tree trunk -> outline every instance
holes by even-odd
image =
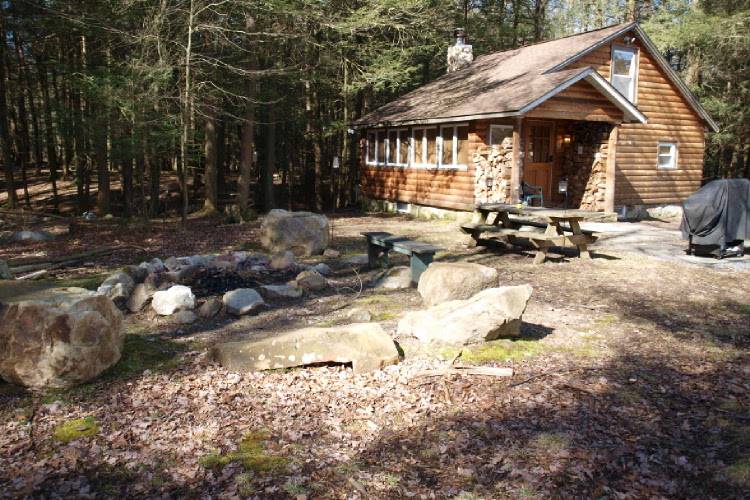
[[[206,114],[204,155],[205,153],[204,188],[204,211],[207,213],[216,213],[218,210],[218,179],[219,159],[218,155],[217,110],[211,102]]]
[[[0,39],[0,142],[2,142],[2,158],[8,195],[8,204],[11,209],[17,208],[18,202],[14,179],[14,172],[16,165],[16,159],[12,149],[8,118],[8,109],[6,99],[6,84],[5,65],[3,62],[5,58],[6,38],[6,33],[2,17],[0,17],[0,35],[2,35],[2,39]]]
[[[264,198],[264,207],[267,212],[275,207],[273,176],[276,162],[276,105],[273,104],[268,107],[268,122],[266,128],[266,152],[265,165],[261,173]]]
[[[54,132],[49,93],[47,71],[44,64],[44,60],[38,59],[38,64],[39,84],[41,88],[42,96],[42,103],[44,115],[45,131],[45,138],[47,153],[47,160],[49,167],[49,176],[52,189],[53,199],[53,204],[55,212],[59,212],[59,200],[57,186],[58,160]]]

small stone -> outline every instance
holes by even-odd
[[[222,307],[222,301],[216,297],[210,297],[199,307],[198,311],[198,315],[203,318],[209,318],[213,317],[218,314]]]
[[[304,289],[318,291],[324,289],[328,286],[327,280],[318,272],[312,269],[301,272],[296,278],[295,281],[298,286]]]
[[[147,269],[143,267],[130,265],[122,269],[122,271],[129,275],[133,279],[134,283],[138,284],[143,282],[149,273]]]
[[[11,233],[10,240],[14,242],[39,242],[50,241],[54,239],[54,235],[46,231],[17,231],[19,232]]]
[[[328,248],[324,250],[323,255],[328,258],[337,258],[341,256],[340,252],[336,250],[331,248]]]
[[[189,324],[193,323],[198,319],[197,315],[192,311],[188,310],[184,310],[176,313],[172,315],[172,319],[176,322],[180,324]]]
[[[367,254],[357,254],[344,259],[344,263],[353,266],[357,267],[368,266],[369,260]]]
[[[150,261],[140,263],[139,267],[146,269],[148,274],[162,272],[166,270],[164,263],[159,258],[155,258]]]
[[[98,294],[103,295],[109,298],[119,306],[123,306],[130,296],[134,288],[135,283],[131,276],[124,272],[120,271],[107,277],[97,290]]]
[[[295,263],[295,259],[294,255],[291,251],[287,251],[282,254],[279,254],[272,256],[269,267],[274,270],[285,270],[291,268]]]
[[[269,299],[283,299],[298,298],[302,296],[303,290],[294,285],[284,284],[282,285],[264,285],[260,287],[260,291],[263,296]]]
[[[332,272],[331,268],[326,264],[321,262],[315,265],[310,269],[312,269],[316,271],[320,274],[324,276],[329,276]]]
[[[170,257],[164,261],[164,265],[168,271],[175,271],[179,269],[181,265],[177,259],[177,258],[173,256],[171,257]]]
[[[135,287],[131,295],[126,304],[127,309],[132,313],[136,313],[142,310],[145,305],[152,297],[155,291],[152,287],[143,283],[138,283]]]
[[[12,280],[15,278],[12,274],[6,261],[0,259],[0,280]]]
[[[189,287],[182,285],[175,285],[164,291],[157,291],[153,296],[151,305],[155,312],[160,315],[170,315],[181,310],[190,310],[195,308],[195,297]]]
[[[249,314],[265,307],[266,305],[259,293],[255,289],[242,288],[228,292],[223,296],[222,301],[228,313],[238,316]]]
[[[372,315],[370,311],[366,309],[360,308],[352,308],[347,314],[347,318],[353,322],[358,323],[366,323],[372,321]]]
[[[172,282],[184,285],[191,285],[194,281],[197,276],[201,273],[201,267],[194,265],[187,265],[182,267],[175,271],[167,273],[168,278]]]
[[[412,276],[411,269],[406,266],[398,266],[389,269],[375,284],[375,287],[381,289],[406,289],[412,287]]]

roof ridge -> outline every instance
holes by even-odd
[[[637,21],[631,21],[629,22],[617,23],[587,31],[572,34],[552,39],[535,42],[520,46],[503,50],[495,51],[480,55],[478,58],[481,58],[521,49],[553,42],[592,33],[599,31],[617,27],[625,28],[627,26],[634,26],[638,24]]]

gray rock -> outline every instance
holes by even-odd
[[[294,254],[290,251],[286,251],[286,252],[272,256],[269,265],[270,269],[277,270],[286,270],[292,268],[295,264],[295,259]]]
[[[332,272],[331,268],[326,264],[321,262],[311,267],[312,270],[316,271],[323,276],[329,276]]]
[[[340,253],[339,251],[331,248],[328,248],[324,250],[323,254],[325,257],[332,258],[339,258],[341,254]]]
[[[223,305],[222,301],[216,297],[209,297],[198,309],[198,315],[203,318],[210,318],[216,316],[220,311]]]
[[[155,291],[152,287],[144,283],[138,283],[135,287],[126,304],[127,309],[131,312],[134,313],[140,312],[146,304],[152,297]]]
[[[256,290],[248,288],[241,288],[225,293],[222,299],[222,301],[228,313],[238,316],[249,314],[258,311],[266,306],[266,304],[260,295]]]
[[[155,290],[165,290],[172,285],[170,278],[169,273],[165,272],[156,272],[148,275],[143,283]]]
[[[446,301],[468,299],[484,289],[497,287],[499,279],[497,270],[489,267],[474,263],[458,262],[460,263],[432,263],[421,276],[418,285],[418,290],[426,306],[430,307]]]
[[[391,337],[376,323],[356,323],[349,325],[327,328],[306,328],[262,339],[218,344],[211,352],[212,357],[229,370],[237,372],[257,371],[302,366],[319,363],[351,363],[354,372],[370,372],[398,362],[399,354]]]
[[[527,285],[485,289],[469,299],[444,302],[425,310],[407,313],[398,324],[398,336],[415,337],[423,342],[432,342],[456,345],[468,345],[497,339],[503,337],[519,337],[522,316],[532,292],[532,287]]]
[[[268,299],[285,299],[298,298],[302,296],[303,290],[296,286],[287,284],[281,285],[262,285],[260,288],[261,295]]]
[[[10,241],[17,242],[39,242],[50,241],[54,239],[54,235],[46,231],[18,231],[10,234]]]
[[[295,282],[298,287],[308,290],[318,291],[324,289],[328,286],[328,282],[321,274],[314,270],[310,269],[302,272],[296,277]]]
[[[412,287],[412,280],[411,269],[406,266],[399,266],[388,269],[383,277],[376,281],[375,287],[381,289],[406,289]]]
[[[178,260],[176,257],[173,256],[168,258],[164,261],[164,265],[167,270],[171,272],[177,271],[182,265]]]
[[[187,265],[179,268],[178,270],[166,273],[168,278],[171,282],[183,285],[191,285],[199,274],[202,272],[202,268],[195,265]]]
[[[352,308],[347,314],[347,319],[348,319],[356,323],[366,323],[372,321],[372,315],[370,311],[366,309],[362,308]]]
[[[172,320],[173,320],[177,323],[182,324],[190,324],[195,322],[199,318],[193,311],[189,310],[184,310],[178,312],[171,316]]]
[[[328,245],[330,236],[329,231],[329,223],[326,216],[309,212],[291,212],[279,209],[273,209],[263,219],[260,229],[261,233],[260,237],[261,243],[265,248],[274,253],[278,253],[286,251],[291,251],[298,256],[320,255]]]
[[[153,310],[160,315],[171,315],[181,310],[191,310],[195,308],[195,297],[190,288],[183,285],[175,285],[166,290],[154,292],[151,305]]]
[[[67,388],[89,381],[120,360],[124,339],[124,332],[122,328],[122,315],[111,300],[94,292],[80,288],[58,288],[23,296],[25,300],[6,303],[0,322],[0,376],[8,382],[36,389]]]
[[[367,254],[359,254],[350,256],[342,260],[344,263],[355,267],[361,267],[368,266],[369,262]]]
[[[0,280],[13,280],[14,278],[13,274],[12,274],[6,261],[0,259]]]
[[[158,258],[154,258],[150,261],[146,262],[140,262],[139,267],[147,270],[147,274],[154,273],[162,272],[166,270],[164,263]]]
[[[109,276],[108,276],[98,288],[96,292],[109,298],[119,306],[124,306],[134,289],[135,283],[132,277],[124,271],[119,271]]]
[[[129,275],[133,280],[135,284],[142,283],[148,275],[148,271],[146,268],[138,266],[131,265],[123,268],[122,271]]]

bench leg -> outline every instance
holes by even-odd
[[[481,234],[481,232],[477,231],[472,231],[470,234],[471,240],[468,242],[467,247],[470,248],[474,248],[478,246],[479,245],[479,241]]]
[[[434,254],[415,254],[413,253],[410,258],[410,264],[412,280],[412,284],[415,286],[417,285],[422,274],[433,260]]]
[[[536,253],[535,256],[533,263],[536,264],[542,264],[545,262],[547,254],[548,248],[544,247],[546,248],[539,248]]]
[[[370,243],[368,246],[368,268],[372,269],[376,268],[378,263],[378,259],[382,250],[382,248],[374,244]]]

